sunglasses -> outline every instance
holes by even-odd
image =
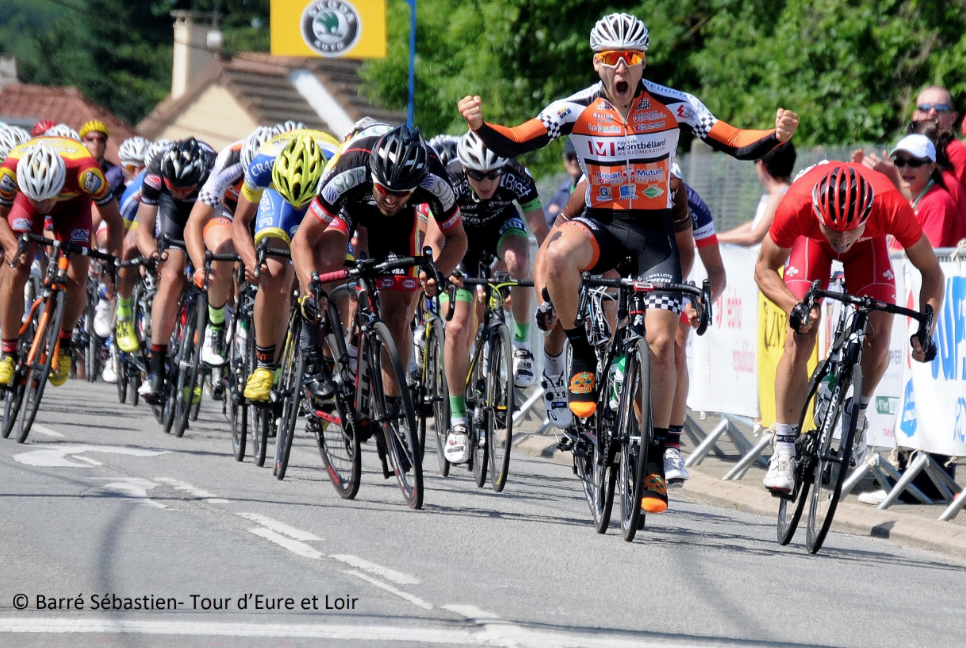
[[[139,173],[144,167],[141,165],[124,164],[123,167],[124,170],[130,173],[135,174]]]
[[[392,190],[382,185],[377,182],[373,181],[373,187],[382,195],[386,197],[405,198],[409,196],[413,193],[414,189],[402,190]]]
[[[938,113],[952,112],[953,106],[949,104],[945,103],[925,103],[917,105],[917,110],[923,112],[927,112],[934,108]]]
[[[481,181],[485,178],[486,179],[494,180],[500,178],[504,172],[502,168],[497,168],[486,173],[471,169],[466,169],[467,176],[475,181]]]
[[[897,157],[892,160],[897,168],[908,166],[912,168],[919,168],[930,163],[930,160],[914,158],[913,159]]]
[[[629,67],[641,64],[644,60],[644,55],[641,51],[627,50],[622,50],[618,51],[606,51],[595,54],[595,58],[598,62],[607,67],[616,68],[623,59],[625,65]]]

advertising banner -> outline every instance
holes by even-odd
[[[386,54],[386,9],[384,0],[271,0],[271,51],[272,55],[362,59],[373,58],[384,58]]]

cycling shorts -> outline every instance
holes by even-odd
[[[172,241],[179,241],[183,243],[172,243],[169,247],[185,251],[184,241],[184,230],[192,209],[194,202],[178,201],[166,193],[161,193],[158,198],[158,211],[156,219],[155,232],[157,238],[165,235]]]
[[[37,212],[23,193],[18,191],[7,218],[9,224],[14,233],[18,235],[29,232],[38,235],[42,235],[47,221],[56,239],[60,241],[86,247],[92,247],[92,218],[91,209],[92,201],[89,195],[83,195],[64,201],[56,203],[50,214],[46,215]]]
[[[279,238],[290,244],[297,230],[308,207],[297,208],[292,205],[272,189],[268,188],[264,190],[258,204],[258,210],[255,222],[255,232],[254,241],[256,245],[264,238]]]
[[[208,220],[203,229],[203,238],[208,236],[209,232],[214,229],[221,227],[229,227],[229,232],[232,224],[232,217],[222,205],[220,208],[216,208],[216,213]],[[230,237],[230,231],[228,235]]]
[[[415,209],[405,208],[393,217],[378,217],[374,216],[362,218],[357,222],[350,209],[343,210],[329,222],[327,229],[342,232],[350,242],[357,227],[361,225],[367,228],[369,257],[375,259],[388,259],[394,257],[416,256],[420,254],[421,238]],[[383,290],[414,291],[419,290],[418,267],[393,270],[392,274],[380,277],[377,282],[378,289]]]
[[[468,247],[463,259],[458,267],[466,277],[479,278],[480,274],[479,264],[481,256],[485,253],[497,256],[501,246],[506,239],[511,236],[518,236],[527,237],[526,228],[522,219],[518,216],[513,216],[500,220],[490,221],[479,227],[468,225],[464,220],[464,228],[466,232],[468,241]]]
[[[588,210],[584,215],[565,222],[562,226],[578,228],[586,235],[593,248],[593,256],[590,264],[582,270],[600,274],[612,269],[629,257],[634,278],[642,281],[666,283],[682,283],[681,266],[674,236],[670,210],[660,210],[649,212],[643,216],[637,213],[603,210]],[[647,294],[646,303],[648,308],[657,308],[678,313],[682,312],[682,296],[676,293],[655,292]]]
[[[856,296],[869,296],[879,301],[896,304],[896,292],[895,275],[892,267],[885,236],[857,241],[845,254],[836,254],[827,243],[803,237],[798,238],[794,244],[784,271],[784,282],[798,299],[802,299],[814,280],[820,280],[822,289],[827,288],[830,277],[832,260],[839,260],[844,264],[846,292]]]

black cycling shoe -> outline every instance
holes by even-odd
[[[162,374],[150,373],[144,383],[138,390],[139,395],[150,405],[159,405],[163,403],[163,390],[164,382]]]

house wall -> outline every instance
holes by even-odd
[[[258,125],[227,90],[219,84],[211,84],[169,124],[160,130],[156,139],[167,138],[175,140],[193,136],[208,143],[217,150],[249,134]]]

